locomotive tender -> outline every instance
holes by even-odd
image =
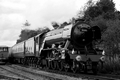
[[[93,27],[88,24],[84,22],[77,22],[76,24],[72,25],[73,24],[63,27],[65,28],[60,28],[52,30],[51,31],[42,33],[29,39],[14,45],[10,49],[10,54],[9,52],[10,57],[10,61],[16,63],[21,63],[27,65],[35,65],[39,66],[43,68],[57,70],[63,70],[67,72],[67,71],[71,70],[75,73],[79,71],[83,71],[86,72],[90,70],[92,70],[96,75],[97,71],[97,66],[99,61],[102,56],[103,55],[98,53],[93,46],[93,42],[98,40],[101,39],[101,34],[100,30],[98,26],[93,26]]]

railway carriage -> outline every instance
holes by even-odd
[[[34,42],[35,44],[34,37],[31,38],[25,41],[25,56],[34,56],[35,54],[34,49],[35,51],[35,46]]]
[[[43,68],[57,70],[63,70],[67,72],[67,71],[71,70],[75,73],[82,71],[86,72],[85,73],[90,70],[92,70],[96,75],[97,71],[97,66],[99,61],[102,56],[99,52],[98,53],[92,43],[101,39],[101,35],[100,28],[97,26],[90,26],[88,23],[81,21],[73,25],[68,25],[63,28],[60,28],[52,30],[51,31],[42,33],[29,39],[15,45],[12,47],[13,52],[10,53],[13,55],[17,55],[19,53],[16,53],[14,54],[14,48],[18,48],[18,44],[21,45],[22,45],[23,50],[22,53],[19,52],[20,55],[23,55],[22,60],[21,60],[16,57],[20,63],[26,64],[38,65]]]
[[[9,47],[7,46],[0,46],[0,63],[6,63],[8,59],[8,58],[9,54],[8,56]]]
[[[25,50],[25,43],[24,45],[25,41],[23,41],[19,43],[14,45],[15,46],[10,47],[9,52],[9,57],[10,55],[9,60],[10,62],[19,63],[20,63],[21,59],[24,58]]]

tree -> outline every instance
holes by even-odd
[[[95,3],[91,0],[89,0],[88,4],[87,2],[87,7],[85,6],[86,9],[84,9],[84,16],[82,17],[84,20],[89,22],[92,26],[96,25],[100,27],[102,35],[102,43],[100,44],[103,44],[105,51],[106,49],[106,54],[111,55],[119,54],[120,50],[120,45],[119,47],[120,41],[120,26],[119,28],[120,22],[120,12],[115,9],[115,2],[114,4],[113,0],[99,0],[99,1]]]
[[[102,38],[104,40],[103,44],[104,42],[104,46],[107,50],[107,53],[111,55],[119,54],[120,52],[120,48],[119,50],[120,46],[119,47],[120,39],[120,29],[119,24],[120,26],[120,20],[117,19],[113,21],[114,20],[111,20],[107,21],[107,26],[108,26],[107,30],[103,33]]]
[[[100,0],[100,1],[96,3],[96,6],[101,9],[102,13],[113,12],[115,12],[115,2],[114,4],[113,0]]]
[[[59,28],[63,28],[71,23],[65,22],[64,22],[60,24]]]
[[[36,35],[37,35],[37,32],[33,30],[25,29],[23,30],[22,30],[20,35],[18,36],[21,37],[17,40],[17,44],[18,43],[27,39]]]
[[[115,2],[114,4],[113,0],[101,0],[96,3],[96,4],[91,0],[89,0],[87,4],[87,8],[85,9],[84,10],[84,14],[83,18],[88,21],[91,20],[92,20],[97,17],[101,15],[106,16],[104,17],[108,16],[111,17],[112,13],[116,12],[115,11]],[[86,7],[86,6],[85,5],[85,7]],[[81,11],[80,10],[80,12],[81,12]]]
[[[56,22],[53,22],[51,23],[54,29],[57,29],[59,26],[60,25]]]
[[[25,21],[24,26],[30,26],[31,25],[26,19],[26,23]]]
[[[49,28],[45,27],[46,28],[39,28],[35,30],[24,29],[22,30],[20,36],[19,34],[19,38],[16,43],[18,43],[22,41],[26,40],[37,35],[37,34],[41,34],[40,33],[49,31]]]

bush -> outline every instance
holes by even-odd
[[[120,59],[118,55],[113,56],[115,57],[111,56],[107,56],[105,62],[104,61],[104,65],[103,69],[98,70],[102,73],[106,73],[115,74],[120,74]]]

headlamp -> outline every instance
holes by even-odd
[[[102,61],[105,61],[105,56],[103,56],[99,59]]]
[[[76,60],[79,61],[83,60],[82,59],[80,55],[78,55],[77,57],[76,55]]]

